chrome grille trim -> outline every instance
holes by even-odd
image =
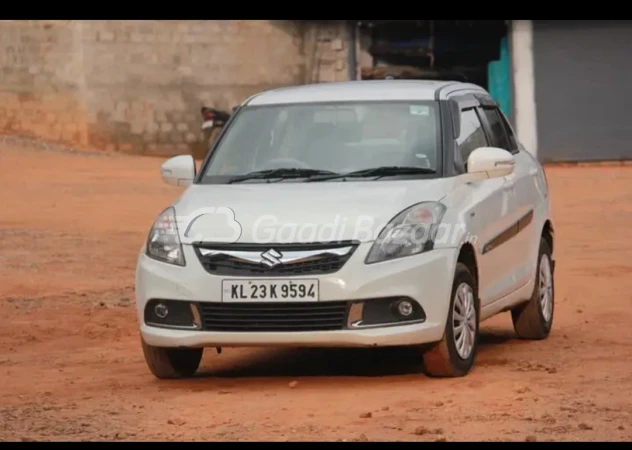
[[[358,244],[350,242],[336,243],[298,244],[272,244],[268,245],[252,244],[215,245],[208,243],[200,243],[194,246],[197,255],[204,268],[211,274],[230,276],[268,276],[315,275],[335,273],[344,265],[354,252]]]

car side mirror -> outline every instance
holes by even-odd
[[[162,164],[161,169],[161,175],[164,181],[168,184],[176,186],[187,186],[191,184],[196,174],[196,166],[194,158],[190,155],[180,155],[171,158]]]
[[[515,161],[514,156],[508,151],[500,148],[492,147],[480,147],[471,152],[467,161],[467,169],[468,173],[486,173],[488,178],[502,177],[510,174],[514,171]]]

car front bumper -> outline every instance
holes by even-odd
[[[222,277],[210,274],[203,268],[192,247],[183,245],[187,265],[183,267],[174,266],[154,260],[141,253],[138,259],[136,275],[136,292],[137,312],[142,338],[150,345],[162,347],[229,347],[252,346],[291,347],[357,347],[414,345],[435,342],[442,338],[448,313],[457,253],[456,249],[439,249],[418,255],[368,265],[363,262],[373,243],[363,243],[340,270],[333,274],[316,276],[286,277],[299,279],[314,278],[319,279],[320,293],[319,304],[346,301],[350,304],[377,299],[405,297],[419,305],[423,311],[423,320],[395,323],[352,326],[350,321],[340,329],[323,331],[207,331],[203,329],[182,329],[159,327],[145,323],[145,306],[153,299],[165,299],[190,302],[199,305],[221,305]]]

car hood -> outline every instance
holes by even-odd
[[[428,180],[402,180],[363,182],[323,182],[301,183],[290,182],[217,185],[192,184],[174,204],[181,241],[185,244],[202,241],[228,243],[286,243],[326,242],[355,240],[362,242],[373,241],[385,225],[396,215],[409,206],[424,201],[440,201],[452,187],[451,179],[432,179]]]

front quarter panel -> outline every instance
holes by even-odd
[[[504,187],[505,179],[501,177],[480,179],[472,178],[472,175],[465,174],[458,177],[463,180],[462,184],[447,195],[442,201],[448,207],[437,236],[436,248],[460,248],[466,243],[471,244],[474,249],[478,271],[479,291],[482,305],[495,301],[510,292],[513,287],[510,283],[511,261],[511,248],[505,245],[499,247],[491,252],[483,254],[483,247],[503,233],[516,220],[512,212],[512,205]]]
[[[482,199],[473,188],[469,182],[474,180],[468,179],[468,175],[463,175],[458,177],[461,182],[456,185],[441,201],[447,208],[440,225],[434,243],[434,248],[460,248],[464,243],[468,242],[475,246],[480,237],[481,233],[484,232],[480,220],[476,220],[476,210]]]

